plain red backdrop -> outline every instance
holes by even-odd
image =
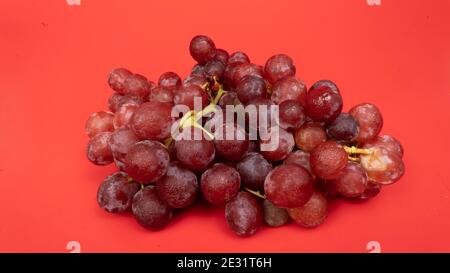
[[[0,251],[67,252],[66,245],[69,241],[79,241],[82,252],[114,251],[183,252],[368,252],[365,245],[370,241],[380,242],[382,252],[437,252],[450,251],[450,178],[449,174],[450,102],[450,0],[381,0],[381,6],[369,6],[365,0],[266,1],[258,0],[209,1],[205,0],[169,1],[81,0],[81,6],[69,6],[65,1],[1,0],[0,8]],[[406,175],[397,183],[385,188],[379,196],[367,203],[334,202],[325,225],[313,230],[306,230],[292,224],[278,229],[263,228],[256,236],[244,239],[233,235],[226,226],[222,207],[210,208],[198,205],[178,215],[168,227],[158,232],[151,232],[140,227],[130,215],[110,215],[101,210],[96,203],[97,187],[104,177],[114,171],[114,167],[96,167],[88,162],[85,155],[85,146],[88,139],[84,132],[84,122],[91,112],[106,109],[106,102],[111,92],[106,83],[107,74],[112,68],[123,66],[156,80],[162,72],[172,70],[185,77],[194,63],[188,52],[189,41],[195,34],[206,34],[213,38],[217,46],[231,51],[242,50],[248,53],[253,61],[262,65],[274,53],[285,53],[293,57],[297,66],[297,74],[309,85],[322,77],[337,82],[343,94],[345,111],[359,102],[374,102],[382,111],[385,121],[383,132],[394,135],[403,142],[405,150]]]

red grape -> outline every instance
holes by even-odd
[[[130,127],[136,135],[142,139],[163,140],[169,137],[171,132],[171,127],[175,119],[171,117],[172,105],[168,103],[165,103],[153,101],[142,104],[136,111],[132,117],[130,123]]]
[[[243,78],[237,86],[236,88],[236,92],[239,99],[243,104],[247,104],[250,101],[255,98],[267,98],[267,89],[265,81],[262,78],[250,75]]]
[[[183,82],[183,86],[196,85],[200,87],[201,87],[208,82],[206,76],[196,74],[192,74],[186,78]]]
[[[216,49],[215,61],[216,60],[221,61],[225,66],[228,62],[229,55],[227,51],[223,49]]]
[[[289,132],[279,127],[279,134],[274,134],[268,133],[269,137],[267,140],[263,139],[260,140],[261,153],[267,160],[272,161],[279,161],[284,160],[293,149],[295,145],[294,139],[293,135]],[[272,147],[276,141],[272,137],[278,137],[278,144],[274,150],[265,150],[262,145],[269,145]]]
[[[133,179],[142,183],[147,184],[154,182],[165,175],[170,160],[168,151],[161,143],[154,141],[147,140],[138,142],[129,147],[125,160],[125,170]]]
[[[136,96],[141,98],[145,98],[149,95],[151,86],[146,77],[143,76],[138,74],[134,74],[126,78],[126,79],[124,83],[124,91],[125,95],[127,95]]]
[[[86,122],[85,126],[85,130],[89,137],[93,137],[98,134],[104,132],[110,132],[114,131],[114,127],[113,122],[114,118],[114,114],[107,112],[101,111],[99,112],[93,113],[88,119]]]
[[[306,97],[307,91],[306,84],[301,80],[294,77],[287,77],[280,80],[275,83],[272,88],[272,94],[271,99],[274,103],[279,104],[286,100],[295,100],[299,102],[304,107],[306,103]]]
[[[204,138],[197,140],[192,137],[188,137],[188,130],[184,129],[182,133],[185,137],[183,139],[177,140],[175,142],[176,158],[187,168],[194,171],[200,171],[205,169],[214,160],[215,156],[215,149],[213,141]],[[189,132],[193,136],[196,134],[202,134],[202,132],[198,129],[194,129]]]
[[[128,77],[132,76],[132,73],[128,70],[124,68],[117,68],[112,71],[111,72],[108,77],[108,83],[111,88],[115,91],[121,94],[125,94],[125,81]]]
[[[215,58],[216,52],[216,48],[214,43],[209,37],[202,35],[197,35],[191,40],[189,48],[191,56],[200,64],[204,64],[211,60]]]
[[[233,232],[240,236],[245,236],[243,237],[254,235],[259,228],[262,224],[263,220],[263,208],[261,204],[257,199],[258,198],[247,192],[239,192],[231,201],[227,203],[225,210],[225,217],[228,225]]]
[[[308,152],[312,150],[317,146],[327,140],[326,132],[319,123],[309,122],[298,128],[295,132],[295,142],[298,148]]]
[[[356,139],[358,135],[359,131],[359,126],[358,122],[354,117],[347,113],[341,113],[333,122],[327,125],[326,130],[328,136],[332,139],[345,142],[350,142]]]
[[[173,90],[176,89],[181,86],[181,79],[176,73],[172,72],[169,71],[162,74],[159,78],[158,82],[159,86],[165,89]]]
[[[284,160],[283,164],[294,164],[303,167],[311,173],[310,158],[310,154],[307,152],[301,150],[297,150],[297,151],[290,153],[286,159]]]
[[[292,59],[288,56],[283,54],[279,54],[273,56],[268,59],[265,65],[265,74],[267,78],[271,84],[275,84],[277,81],[290,76],[294,76],[296,72],[296,68],[294,64]]]
[[[243,52],[238,51],[231,54],[228,59],[228,64],[239,63],[249,63],[250,61],[249,57]]]
[[[207,170],[202,174],[200,183],[201,187],[201,191],[205,199],[212,204],[216,205],[220,205],[224,204],[232,199],[238,192],[240,188],[241,182],[240,176],[236,169],[221,163],[217,163]]]
[[[187,85],[189,86],[184,86],[179,90],[176,93],[174,97],[174,103],[177,105],[185,105],[189,107],[192,111],[194,108],[194,98],[197,97],[201,99],[202,107],[202,108],[206,107],[209,103],[209,99],[207,93],[200,87],[196,85]]]
[[[301,207],[288,209],[288,213],[292,220],[296,223],[304,227],[309,228],[313,228],[318,226],[322,224],[325,220],[327,216],[328,212],[328,207],[326,198],[319,192],[315,191],[307,203]]]
[[[172,208],[184,208],[190,206],[194,201],[197,195],[198,188],[198,184],[196,175],[192,172],[178,165],[179,164],[170,163],[164,176],[156,182],[156,188],[160,198]]]
[[[308,92],[306,96],[306,103],[305,105],[308,116],[315,121],[326,122],[331,122],[335,120],[342,111],[343,103],[341,95],[337,93],[335,93],[329,89],[313,89]]]
[[[364,103],[356,106],[350,109],[349,113],[358,121],[360,128],[359,133],[357,137],[357,141],[364,143],[377,137],[381,130],[383,125],[383,119],[381,114],[379,110],[375,105],[368,103]]]
[[[284,100],[279,106],[279,124],[281,128],[288,130],[296,129],[301,127],[304,123],[306,119],[305,110],[299,102],[295,100]]]
[[[225,65],[222,61],[216,60],[209,60],[205,65],[205,75],[212,78],[216,77],[218,79],[222,79],[225,69]]]
[[[205,75],[204,70],[204,65],[198,64],[197,64],[193,66],[191,70],[191,75],[196,75],[203,76]]]
[[[380,193],[381,189],[381,185],[374,183],[373,183],[369,181],[367,186],[364,192],[359,197],[359,199],[363,200],[367,200],[373,198]]]
[[[311,151],[310,156],[310,160],[312,171],[317,177],[324,179],[335,179],[342,175],[345,168],[347,164],[348,159],[348,155],[344,149],[341,145],[334,141],[328,141],[320,144]]]
[[[247,76],[251,76],[258,77],[262,79],[264,73],[263,68],[257,65],[250,63],[244,63],[237,65],[233,72],[234,72],[233,75],[232,79],[234,86],[236,86]]]
[[[319,80],[311,86],[310,90],[321,89],[330,91],[337,94],[341,94],[340,93],[339,89],[335,83],[329,80]]]
[[[151,102],[152,101],[156,101],[165,103],[169,103],[173,104],[174,100],[174,97],[173,90],[159,86],[155,88],[150,92],[149,99],[147,99]]]
[[[109,141],[111,137],[112,133],[110,132],[102,132],[97,134],[89,140],[87,147],[87,156],[89,160],[93,163],[97,165],[107,165],[113,163],[113,156],[110,148],[109,147]]]
[[[132,201],[132,211],[135,218],[139,224],[146,228],[153,230],[158,230],[162,228],[168,224],[172,217],[173,213],[172,209],[165,203],[161,200],[157,193],[155,186],[150,185],[136,193]]]
[[[115,130],[116,129],[121,128],[129,128],[131,121],[132,118],[135,112],[139,109],[140,105],[132,103],[127,103],[120,106],[115,114],[114,121],[113,121]]]
[[[257,153],[248,153],[237,165],[237,170],[241,177],[242,184],[246,187],[252,190],[259,191],[264,191],[264,182],[266,177],[273,168],[272,164],[265,159],[261,154]]]
[[[222,158],[226,160],[238,161],[247,153],[249,146],[249,142],[248,138],[244,129],[238,125],[234,123],[223,123],[222,125],[215,129],[215,137],[214,139],[215,149],[218,155]]]
[[[312,177],[306,169],[300,166],[287,164],[288,165],[281,165],[273,169],[268,175],[265,180],[264,187],[266,198],[278,207],[289,208],[296,208],[304,205],[309,200],[312,195],[314,190]]]
[[[123,212],[128,210],[131,208],[132,200],[135,194],[139,191],[140,187],[139,183],[130,182],[127,175],[123,172],[119,172],[107,177],[101,184],[98,190],[97,195],[97,201],[100,207],[108,212],[112,213]]]
[[[109,146],[115,160],[120,162],[123,163],[130,147],[136,143],[139,142],[139,138],[129,129],[125,128],[120,128],[122,129],[117,129],[111,136],[110,140],[109,141]]]
[[[335,187],[340,194],[346,197],[357,197],[362,195],[365,191],[368,185],[368,181],[366,171],[362,168],[360,164],[353,162],[348,162],[348,163],[344,170],[343,175],[336,179],[330,181]]]
[[[274,227],[278,227],[283,225],[287,223],[289,219],[289,216],[286,209],[277,207],[278,206],[273,205],[270,201],[266,199],[263,203],[264,213],[264,223],[265,223],[269,226]]]

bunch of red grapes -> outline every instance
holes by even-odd
[[[252,63],[244,52],[229,53],[217,48],[209,37],[198,35],[191,40],[189,50],[196,63],[187,79],[182,80],[175,72],[167,72],[161,75],[157,83],[123,68],[113,69],[107,81],[114,92],[109,99],[109,111],[101,111],[91,115],[86,124],[86,132],[90,138],[87,148],[87,158],[96,165],[116,164],[119,171],[106,178],[99,187],[97,197],[99,206],[110,213],[119,213],[131,210],[138,223],[148,229],[157,230],[167,225],[176,211],[191,206],[200,195],[210,204],[218,206],[225,205],[225,218],[230,229],[240,236],[252,236],[263,223],[272,227],[282,226],[292,219],[295,223],[308,228],[316,227],[324,222],[328,213],[328,203],[337,197],[365,200],[375,197],[383,186],[396,182],[404,174],[403,149],[399,141],[388,135],[379,135],[383,124],[383,118],[378,108],[370,103],[362,103],[351,108],[348,113],[342,112],[343,100],[338,87],[330,80],[320,80],[307,89],[306,84],[296,76],[296,68],[290,56],[280,54],[270,57],[263,66]],[[216,139],[214,130],[200,139],[172,139],[171,126],[177,123],[181,132],[205,131],[204,126],[215,114],[211,105],[224,107],[228,105],[279,106],[279,144],[274,150],[266,151],[259,148],[267,139],[252,140],[248,138]],[[185,105],[193,110],[195,98],[199,98],[208,111],[190,112],[183,116],[173,118],[170,113],[174,105]],[[225,130],[234,129],[235,134],[248,136],[248,127],[225,121],[220,125]]]

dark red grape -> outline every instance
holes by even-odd
[[[125,95],[136,96],[141,98],[145,98],[149,95],[151,86],[146,77],[143,76],[138,74],[134,74],[128,77],[127,77],[124,83],[124,93]]]
[[[281,128],[278,128],[278,134],[274,133],[273,134],[274,130],[269,130],[268,139],[260,139],[260,147],[261,153],[267,160],[272,161],[279,161],[284,160],[293,149],[295,145],[294,137],[291,133]],[[270,150],[267,148],[276,148]],[[275,138],[278,136],[278,139]]]
[[[225,123],[215,129],[215,134],[214,142],[216,151],[218,155],[222,158],[226,160],[238,161],[247,153],[249,146],[249,142],[248,138],[244,129],[238,125],[234,123]]]
[[[114,174],[107,177],[101,184],[98,190],[97,195],[97,201],[100,207],[108,212],[113,213],[123,212],[128,210],[131,208],[132,200],[135,194],[139,191],[140,187],[139,183],[135,183],[128,180],[128,176],[124,172],[119,172]]]
[[[136,111],[132,117],[130,123],[130,127],[136,135],[142,139],[163,140],[170,136],[172,123],[174,122],[174,118],[171,117],[172,105],[168,103],[165,103],[153,101],[142,104]]]
[[[150,92],[149,99],[147,99],[151,102],[152,101],[156,101],[165,103],[169,103],[173,104],[174,100],[174,97],[173,90],[168,89],[160,86],[157,87],[156,87]]]
[[[242,64],[237,62],[235,63],[229,63],[225,68],[224,74],[223,76],[224,88],[228,91],[229,91],[235,88],[236,86],[233,81],[235,72],[237,68],[237,67],[241,65]]]
[[[247,192],[239,192],[231,201],[227,203],[225,210],[225,216],[227,223],[231,230],[237,234],[237,235],[246,237],[249,236],[254,235],[259,228],[262,224],[263,220],[263,208],[261,204],[257,199],[258,198]]]
[[[178,165],[179,164],[170,163],[164,176],[156,182],[156,188],[160,198],[172,208],[184,208],[190,206],[194,201],[197,195],[198,188],[198,184],[196,175],[192,172]]]
[[[264,186],[266,198],[278,207],[289,208],[295,208],[303,206],[308,201],[312,195],[314,190],[313,182],[313,178],[306,169],[300,166],[291,164],[284,165],[281,165],[273,169],[266,178]]]
[[[237,96],[236,92],[227,92],[227,93],[223,95],[219,101],[218,105],[224,109],[225,109],[227,105],[231,105],[234,106],[242,104],[239,100]]]
[[[296,68],[294,64],[292,59],[288,56],[283,54],[279,54],[273,56],[268,59],[265,65],[265,74],[267,78],[271,84],[275,84],[277,81],[290,76],[294,76],[296,72]]]
[[[205,65],[205,75],[212,78],[215,77],[218,79],[222,79],[225,69],[225,64],[218,60],[209,60]]]
[[[175,143],[176,156],[179,161],[187,168],[194,171],[199,171],[203,170],[214,160],[215,156],[215,151],[214,142],[205,138],[202,138],[198,140],[194,139],[194,134],[203,134],[199,129],[194,129],[189,131],[185,129],[182,133],[183,135],[183,139],[176,140]],[[192,138],[188,136],[188,132],[191,133]]]
[[[205,75],[204,70],[204,65],[198,64],[197,64],[193,66],[191,70],[191,75],[196,75],[203,76]]]
[[[343,175],[336,179],[329,182],[334,184],[336,190],[342,195],[346,197],[357,197],[362,195],[365,191],[367,187],[368,183],[367,175],[365,171],[360,164],[353,162],[348,162],[348,163],[343,172]]]
[[[289,100],[295,100],[299,102],[304,107],[306,103],[306,97],[307,91],[306,84],[301,80],[294,77],[287,77],[278,81],[273,85],[272,90],[271,100],[276,104],[280,104],[284,101]]]
[[[131,120],[135,112],[139,109],[140,105],[132,103],[127,103],[120,106],[115,114],[113,122],[114,126],[115,129],[122,128],[129,128],[130,126]]]
[[[383,119],[381,114],[379,110],[375,105],[368,103],[364,103],[356,106],[350,109],[349,113],[358,121],[360,128],[359,133],[357,137],[357,141],[364,143],[377,137],[381,130],[383,125]]]
[[[289,219],[289,216],[286,209],[277,207],[278,206],[273,205],[270,201],[266,199],[263,203],[264,213],[264,223],[265,223],[269,226],[274,227],[278,227],[283,225],[287,223]]]
[[[147,184],[154,182],[162,177],[166,172],[170,160],[168,151],[162,144],[156,141],[145,140],[145,141],[138,142],[129,147],[125,160],[125,170],[133,179],[142,183]]]
[[[139,224],[146,228],[153,230],[158,230],[166,226],[171,219],[173,214],[173,212],[171,208],[159,198],[155,187],[152,185],[143,189],[136,193],[132,201],[132,211],[135,218]]]
[[[366,170],[369,180],[375,183],[383,185],[388,185],[393,183],[399,180],[403,176],[405,169],[404,164],[400,155],[395,152],[392,152],[386,149],[381,146],[374,146],[369,148],[370,154],[360,156],[361,162],[362,167]]]
[[[191,40],[189,48],[191,56],[200,64],[204,64],[211,60],[215,58],[216,52],[216,48],[214,43],[209,37],[202,35],[197,35]]]
[[[328,141],[320,144],[311,151],[310,156],[310,161],[313,174],[316,176],[323,179],[335,179],[342,175],[345,168],[347,164],[348,159],[348,155],[344,149],[341,145],[334,141]]]
[[[209,99],[207,93],[200,87],[196,85],[190,85],[186,86],[183,86],[180,90],[176,91],[176,93],[174,97],[174,103],[177,105],[187,105],[192,111],[194,108],[194,98],[199,98],[202,104],[202,108],[206,107],[209,103]]]
[[[169,71],[162,74],[159,78],[158,83],[160,87],[171,90],[174,90],[181,86],[181,79],[176,73],[172,72]]]
[[[239,63],[249,63],[250,61],[249,57],[243,52],[238,51],[231,54],[228,59],[228,64]]]
[[[289,215],[294,222],[304,227],[309,228],[313,228],[318,226],[322,224],[325,220],[328,214],[328,207],[326,198],[319,192],[315,191],[307,203],[301,207],[288,209]]]
[[[139,142],[139,138],[129,129],[125,128],[120,128],[122,129],[117,129],[111,136],[110,140],[109,141],[109,146],[115,160],[120,161],[122,164],[125,160],[126,154],[127,154],[130,147],[136,143]]]
[[[335,140],[346,142],[350,142],[356,139],[358,135],[359,131],[359,126],[358,122],[354,117],[347,113],[341,113],[333,122],[327,125],[326,130],[328,137]]]
[[[123,97],[122,95],[116,92],[115,92],[109,97],[108,102],[108,107],[111,112],[115,113],[121,100]]]
[[[320,123],[309,122],[298,128],[295,132],[295,142],[297,147],[305,151],[309,152],[314,149],[318,145],[326,141],[327,139],[326,133]]]
[[[263,75],[264,72],[262,67],[254,64],[248,63],[244,63],[237,65],[234,71],[232,79],[234,86],[236,86],[247,76],[253,76],[261,78],[261,79],[264,78]]]
[[[93,163],[97,165],[107,165],[113,163],[113,156],[110,148],[109,147],[109,143],[112,133],[110,132],[102,132],[97,134],[89,140],[87,147],[87,156],[89,160]]]
[[[367,200],[373,198],[380,193],[381,189],[381,185],[374,183],[373,183],[369,181],[365,190],[359,198],[359,199],[363,200]]]
[[[334,93],[339,94],[341,94],[340,93],[339,89],[335,83],[329,80],[319,80],[311,86],[310,90],[321,89],[328,90]]]
[[[240,188],[241,182],[240,176],[236,169],[221,163],[217,163],[207,170],[202,174],[200,183],[201,187],[201,191],[205,199],[211,203],[215,205],[220,205],[224,204],[232,199],[238,192]]]
[[[109,86],[115,91],[122,95],[125,94],[125,81],[128,77],[132,76],[132,72],[124,68],[116,68],[109,74],[108,81]]]
[[[322,193],[325,197],[329,198],[333,198],[339,196],[339,193],[335,184],[330,181],[324,180],[319,178],[315,178],[315,183],[314,181],[315,187],[316,189]]]
[[[208,81],[206,77],[206,76],[194,74],[193,74],[189,76],[183,81],[183,86],[196,85],[200,87],[201,87],[207,83]]]
[[[101,111],[99,112],[93,113],[88,119],[86,122],[85,126],[85,130],[89,137],[93,137],[98,134],[104,132],[110,132],[114,131],[114,127],[113,122],[114,118],[114,114],[107,112]]]
[[[264,191],[264,182],[266,177],[273,168],[272,164],[265,159],[261,154],[257,153],[248,153],[237,165],[237,170],[241,177],[242,184],[246,187],[252,190],[259,191]]]
[[[215,61],[216,60],[221,61],[225,66],[228,62],[229,55],[227,51],[223,49],[216,49]]]
[[[295,100],[284,100],[279,106],[279,123],[280,127],[286,130],[294,130],[299,128],[305,123],[306,117],[305,110],[299,102]]]
[[[297,151],[290,153],[286,159],[284,160],[283,164],[293,164],[298,165],[303,167],[311,173],[310,156],[311,155],[307,152],[301,150],[297,150]]]
[[[262,78],[255,76],[250,75],[243,78],[237,86],[236,88],[236,92],[239,99],[243,104],[246,104],[253,99],[258,98],[267,98],[267,87],[265,82]]]
[[[329,89],[312,89],[307,93],[306,100],[306,105],[305,105],[308,116],[315,121],[326,122],[333,122],[342,111],[343,103],[341,95],[333,92]]]
[[[376,146],[381,147],[389,151],[390,152],[395,153],[401,157],[403,157],[403,148],[400,142],[395,138],[389,135],[383,135],[365,143],[361,148],[368,149]]]

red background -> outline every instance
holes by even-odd
[[[449,117],[450,113],[450,0],[382,0],[382,6],[368,6],[366,0],[264,1],[259,0],[245,1],[143,1],[82,0],[81,6],[68,6],[66,1],[2,0],[0,4],[0,153],[0,251],[67,252],[66,243],[73,240],[80,243],[82,252],[119,251],[172,252],[176,251],[217,252],[225,251],[254,252],[367,252],[366,243],[373,240],[381,243],[381,252],[416,251],[435,252],[450,251]],[[398,183],[385,188],[377,198],[365,203],[336,202],[332,204],[327,222],[315,230],[306,230],[292,224],[278,229],[264,228],[252,238],[243,239],[235,236],[226,226],[222,207],[210,208],[198,205],[179,215],[163,231],[153,232],[141,228],[130,215],[110,215],[101,210],[96,203],[97,187],[104,177],[114,171],[114,167],[96,167],[88,162],[85,155],[85,146],[88,139],[84,132],[84,122],[91,112],[106,109],[106,101],[111,92],[106,83],[106,76],[112,68],[123,66],[156,80],[162,72],[172,70],[185,77],[194,63],[188,52],[189,39],[196,34],[210,35],[218,46],[230,51],[243,50],[257,63],[263,64],[268,57],[276,53],[285,53],[293,57],[297,66],[297,73],[309,86],[318,79],[327,78],[337,82],[344,96],[345,110],[360,102],[373,102],[381,108],[385,121],[383,132],[392,134],[402,141],[405,149],[406,174]]]

